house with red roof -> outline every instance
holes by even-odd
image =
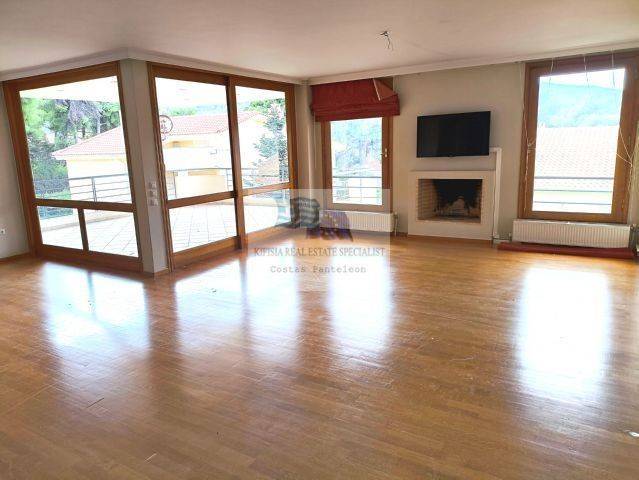
[[[537,130],[533,201],[540,210],[550,204],[555,208],[575,209],[575,202],[588,204],[590,209],[599,208],[602,212],[611,211],[614,178],[617,156],[617,146],[619,139],[619,127],[615,125],[607,126],[552,127],[540,126]]]
[[[228,119],[228,114],[206,114],[162,116],[162,143],[168,193],[170,198],[177,198],[227,190],[231,178],[231,158]],[[89,176],[97,183],[114,182],[117,186],[118,176],[127,174],[127,168],[123,130],[119,126],[65,148],[53,152],[53,157],[66,163],[72,193],[84,197],[87,183]],[[259,111],[238,112],[240,144],[243,172],[262,175],[277,174],[277,162],[261,157],[255,146],[264,133],[264,117]]]

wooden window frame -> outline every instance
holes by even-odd
[[[17,170],[30,255],[38,257],[87,264],[93,264],[121,270],[142,271],[140,239],[134,188],[125,108],[122,87],[122,79],[119,62],[110,62],[102,64],[12,80],[3,83],[4,94]],[[101,202],[37,198],[35,194],[25,127],[20,96],[21,91],[102,78],[112,76],[117,78],[119,100],[131,199],[131,203]],[[94,210],[128,212],[133,213],[138,253],[137,257],[99,252],[89,250],[84,210]],[[39,206],[77,209],[83,249],[77,249],[43,244],[37,209]]]
[[[237,249],[245,249],[249,242],[282,233],[282,226],[278,225],[250,233],[246,232],[244,214],[244,197],[257,194],[289,189],[292,198],[297,185],[297,153],[296,136],[295,93],[293,84],[243,76],[233,75],[186,67],[151,62],[147,64],[153,121],[161,195],[160,200],[162,206],[166,245],[170,270]],[[217,84],[226,86],[233,183],[234,190],[198,196],[168,200],[156,87],[155,78],[165,78],[186,81]],[[285,92],[285,104],[288,146],[289,180],[285,182],[244,189],[242,181],[241,156],[237,116],[236,87],[246,87]],[[169,209],[178,207],[212,202],[231,198],[235,200],[236,236],[177,252],[173,251]]]
[[[525,68],[524,108],[521,147],[520,182],[518,206],[518,218],[566,221],[621,223],[627,223],[630,194],[631,168],[623,157],[626,147],[630,153],[634,151],[639,111],[639,81],[638,77],[639,51],[575,57],[563,59],[528,63]],[[618,141],[611,214],[566,212],[533,211],[534,170],[535,166],[535,144],[537,125],[539,90],[539,77],[552,74],[582,73],[586,68],[588,72],[621,67],[626,67],[625,83],[620,116],[620,134],[626,142]]]
[[[341,203],[333,203],[332,168],[331,130],[330,121],[321,122],[322,163],[323,167],[324,201],[326,208],[335,210],[350,211],[381,212],[392,212],[392,117],[374,117],[377,118],[382,118],[382,205]]]

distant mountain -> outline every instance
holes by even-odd
[[[553,83],[540,83],[539,99],[538,124],[543,124],[547,127],[603,126],[618,125],[622,90],[597,86],[584,86]]]

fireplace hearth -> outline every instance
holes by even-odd
[[[482,179],[433,179],[421,178],[418,183],[418,220],[449,220],[454,221],[481,222],[482,184]]]

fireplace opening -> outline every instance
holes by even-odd
[[[418,220],[452,220],[481,222],[482,187],[482,179],[419,179],[418,188]]]

